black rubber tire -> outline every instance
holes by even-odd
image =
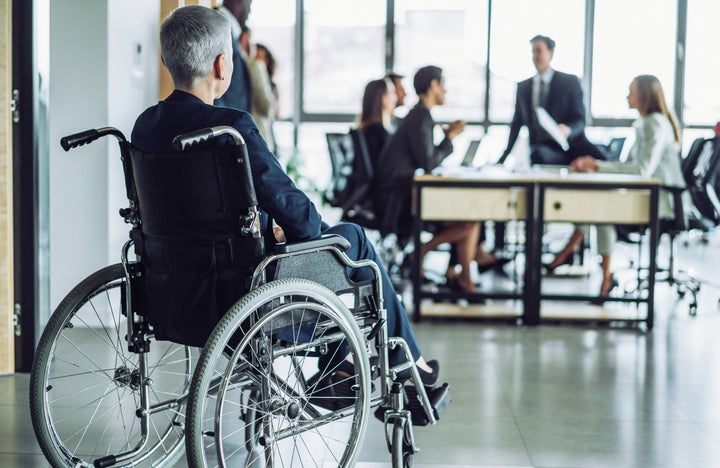
[[[95,272],[72,289],[57,307],[44,330],[35,353],[31,374],[29,401],[34,432],[45,456],[53,467],[79,466],[105,456],[131,450],[139,440],[131,437],[140,430],[135,412],[138,407],[139,392],[134,383],[138,379],[137,354],[129,352],[125,344],[126,322],[121,315],[122,290],[126,285],[122,264],[115,264]],[[184,454],[184,403],[176,408],[150,415],[150,439],[141,453],[133,459],[115,466],[172,466]],[[148,375],[154,381],[149,393],[150,403],[167,400],[165,393],[176,390],[178,396],[188,391],[192,368],[191,350],[183,345],[153,342],[148,357]],[[128,433],[118,435],[124,428]]]
[[[219,466],[289,466],[290,460],[282,460],[285,453],[292,452],[292,466],[323,466],[322,458],[328,456],[342,467],[353,466],[363,439],[369,414],[370,372],[364,338],[350,312],[337,296],[328,289],[312,281],[297,279],[282,279],[265,284],[247,294],[235,304],[216,327],[203,350],[191,385],[187,416],[188,431],[187,448],[188,463],[192,467]],[[294,363],[299,360],[302,370],[309,370],[311,362],[305,362],[308,341],[316,342],[325,330],[336,330],[346,340],[355,359],[354,369],[355,395],[351,397],[318,396],[324,387],[317,380],[300,378]],[[301,319],[297,328],[294,317],[317,313],[324,319],[313,324],[312,338],[300,338],[308,324]],[[251,393],[260,388],[258,400],[250,403],[256,412],[249,422],[236,415],[247,414],[247,408],[242,408],[245,395]],[[249,441],[239,441],[238,434],[257,434],[258,420],[262,428],[251,450],[246,450]],[[338,408],[328,408],[321,406],[334,399],[343,401]],[[284,324],[285,336],[271,330],[278,322]],[[321,450],[313,450],[316,440],[322,441]],[[343,418],[334,418],[339,413],[346,414]],[[250,316],[257,320],[251,325]]]

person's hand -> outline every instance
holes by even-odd
[[[447,127],[443,129],[447,138],[452,140],[456,136],[463,132],[466,124],[464,120],[457,120],[450,123]]]
[[[578,172],[594,172],[598,171],[599,167],[597,160],[591,156],[582,156],[575,159],[571,162],[569,166],[571,170]]]
[[[278,226],[274,226],[273,229],[273,233],[275,238],[277,242],[282,243],[286,242],[287,240],[283,230],[282,227]]]
[[[570,135],[571,130],[567,125],[563,124],[558,124],[558,127],[559,129],[563,134],[566,138]]]

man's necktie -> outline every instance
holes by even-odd
[[[539,87],[538,106],[541,107],[546,108],[547,100],[547,86],[548,86],[543,80],[539,80]]]

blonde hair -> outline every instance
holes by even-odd
[[[648,115],[655,112],[659,112],[670,120],[674,132],[675,140],[679,145],[681,139],[678,121],[667,105],[662,87],[657,77],[653,75],[639,75],[632,80],[636,84],[639,98],[639,110],[642,115]]]

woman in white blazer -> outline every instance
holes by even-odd
[[[679,153],[680,149],[680,130],[676,119],[667,106],[662,87],[658,79],[652,75],[639,75],[631,82],[627,99],[629,108],[638,110],[640,117],[633,125],[637,135],[626,161],[602,161],[589,156],[582,156],[573,160],[569,167],[573,171],[586,172],[594,171],[638,174],[660,180],[662,185],[680,187],[685,185],[683,178]],[[617,284],[610,267],[610,254],[616,236],[614,226],[603,225],[596,228],[598,241],[598,251],[602,258],[603,279],[600,290],[600,298],[606,297]],[[578,226],[567,244],[547,267],[550,271],[564,263],[582,241],[587,226]],[[658,209],[660,219],[674,218],[673,195],[668,192],[661,192]]]

